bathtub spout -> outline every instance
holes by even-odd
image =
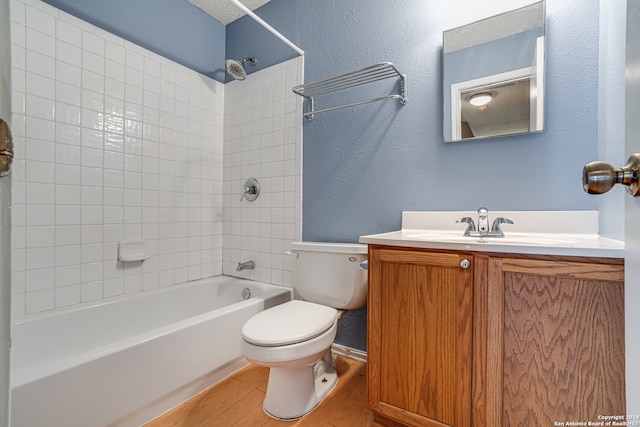
[[[239,271],[250,269],[254,269],[255,268],[255,264],[253,260],[249,260],[249,261],[238,263],[236,270]]]

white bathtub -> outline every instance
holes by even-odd
[[[113,299],[99,304],[21,319],[13,324],[11,375],[12,403],[11,407],[12,427],[42,427],[139,426],[205,389],[247,364],[240,352],[241,327],[248,318],[266,308],[288,301],[291,297],[291,289],[224,276],[219,276],[166,289]],[[251,298],[243,301],[242,291],[250,288]]]

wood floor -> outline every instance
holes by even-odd
[[[145,427],[200,427],[261,426],[274,427],[278,426],[297,427],[368,427],[373,425],[373,415],[367,408],[366,393],[365,364],[346,357],[339,356],[336,360],[336,368],[339,379],[336,388],[315,410],[300,420],[292,421],[280,421],[270,418],[263,412],[262,405],[266,390],[269,369],[252,364],[169,412],[145,425]]]

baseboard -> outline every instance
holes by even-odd
[[[332,346],[332,352],[335,354],[356,360],[365,363],[367,362],[367,353],[361,350],[355,349],[338,344],[334,343]]]

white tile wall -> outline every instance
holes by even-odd
[[[236,81],[225,84],[224,169],[224,225],[223,273],[229,275],[235,275],[276,284],[291,286],[291,262],[283,253],[289,249],[289,241],[301,240],[301,208],[302,98],[292,93],[291,88],[303,81],[303,58],[299,57],[281,64],[250,74],[245,81]],[[260,183],[261,195],[253,202],[239,201],[245,180],[251,177],[256,178]],[[255,270],[236,271],[237,263],[253,259],[256,264]]]
[[[211,276],[222,273],[223,133],[225,86],[67,14],[38,0],[12,0],[13,128],[17,151],[13,172],[13,219],[12,306],[14,317]],[[295,185],[283,177],[296,175],[293,163],[299,154],[292,139],[299,136],[265,120],[255,122],[271,129],[282,143],[265,150],[273,159],[257,177],[263,177],[271,210],[258,215],[269,215],[269,222],[255,222],[258,231],[264,224],[270,245],[279,250],[272,236],[281,231],[289,238],[295,237]],[[117,261],[117,242],[123,239],[146,239],[152,257],[143,263],[124,264]],[[270,260],[269,268],[278,268],[271,276],[283,276],[282,260]],[[244,165],[238,164],[228,188],[236,184]],[[284,122],[285,101],[280,98],[278,121]],[[231,238],[243,242],[243,232]],[[265,265],[260,259],[261,273]]]

